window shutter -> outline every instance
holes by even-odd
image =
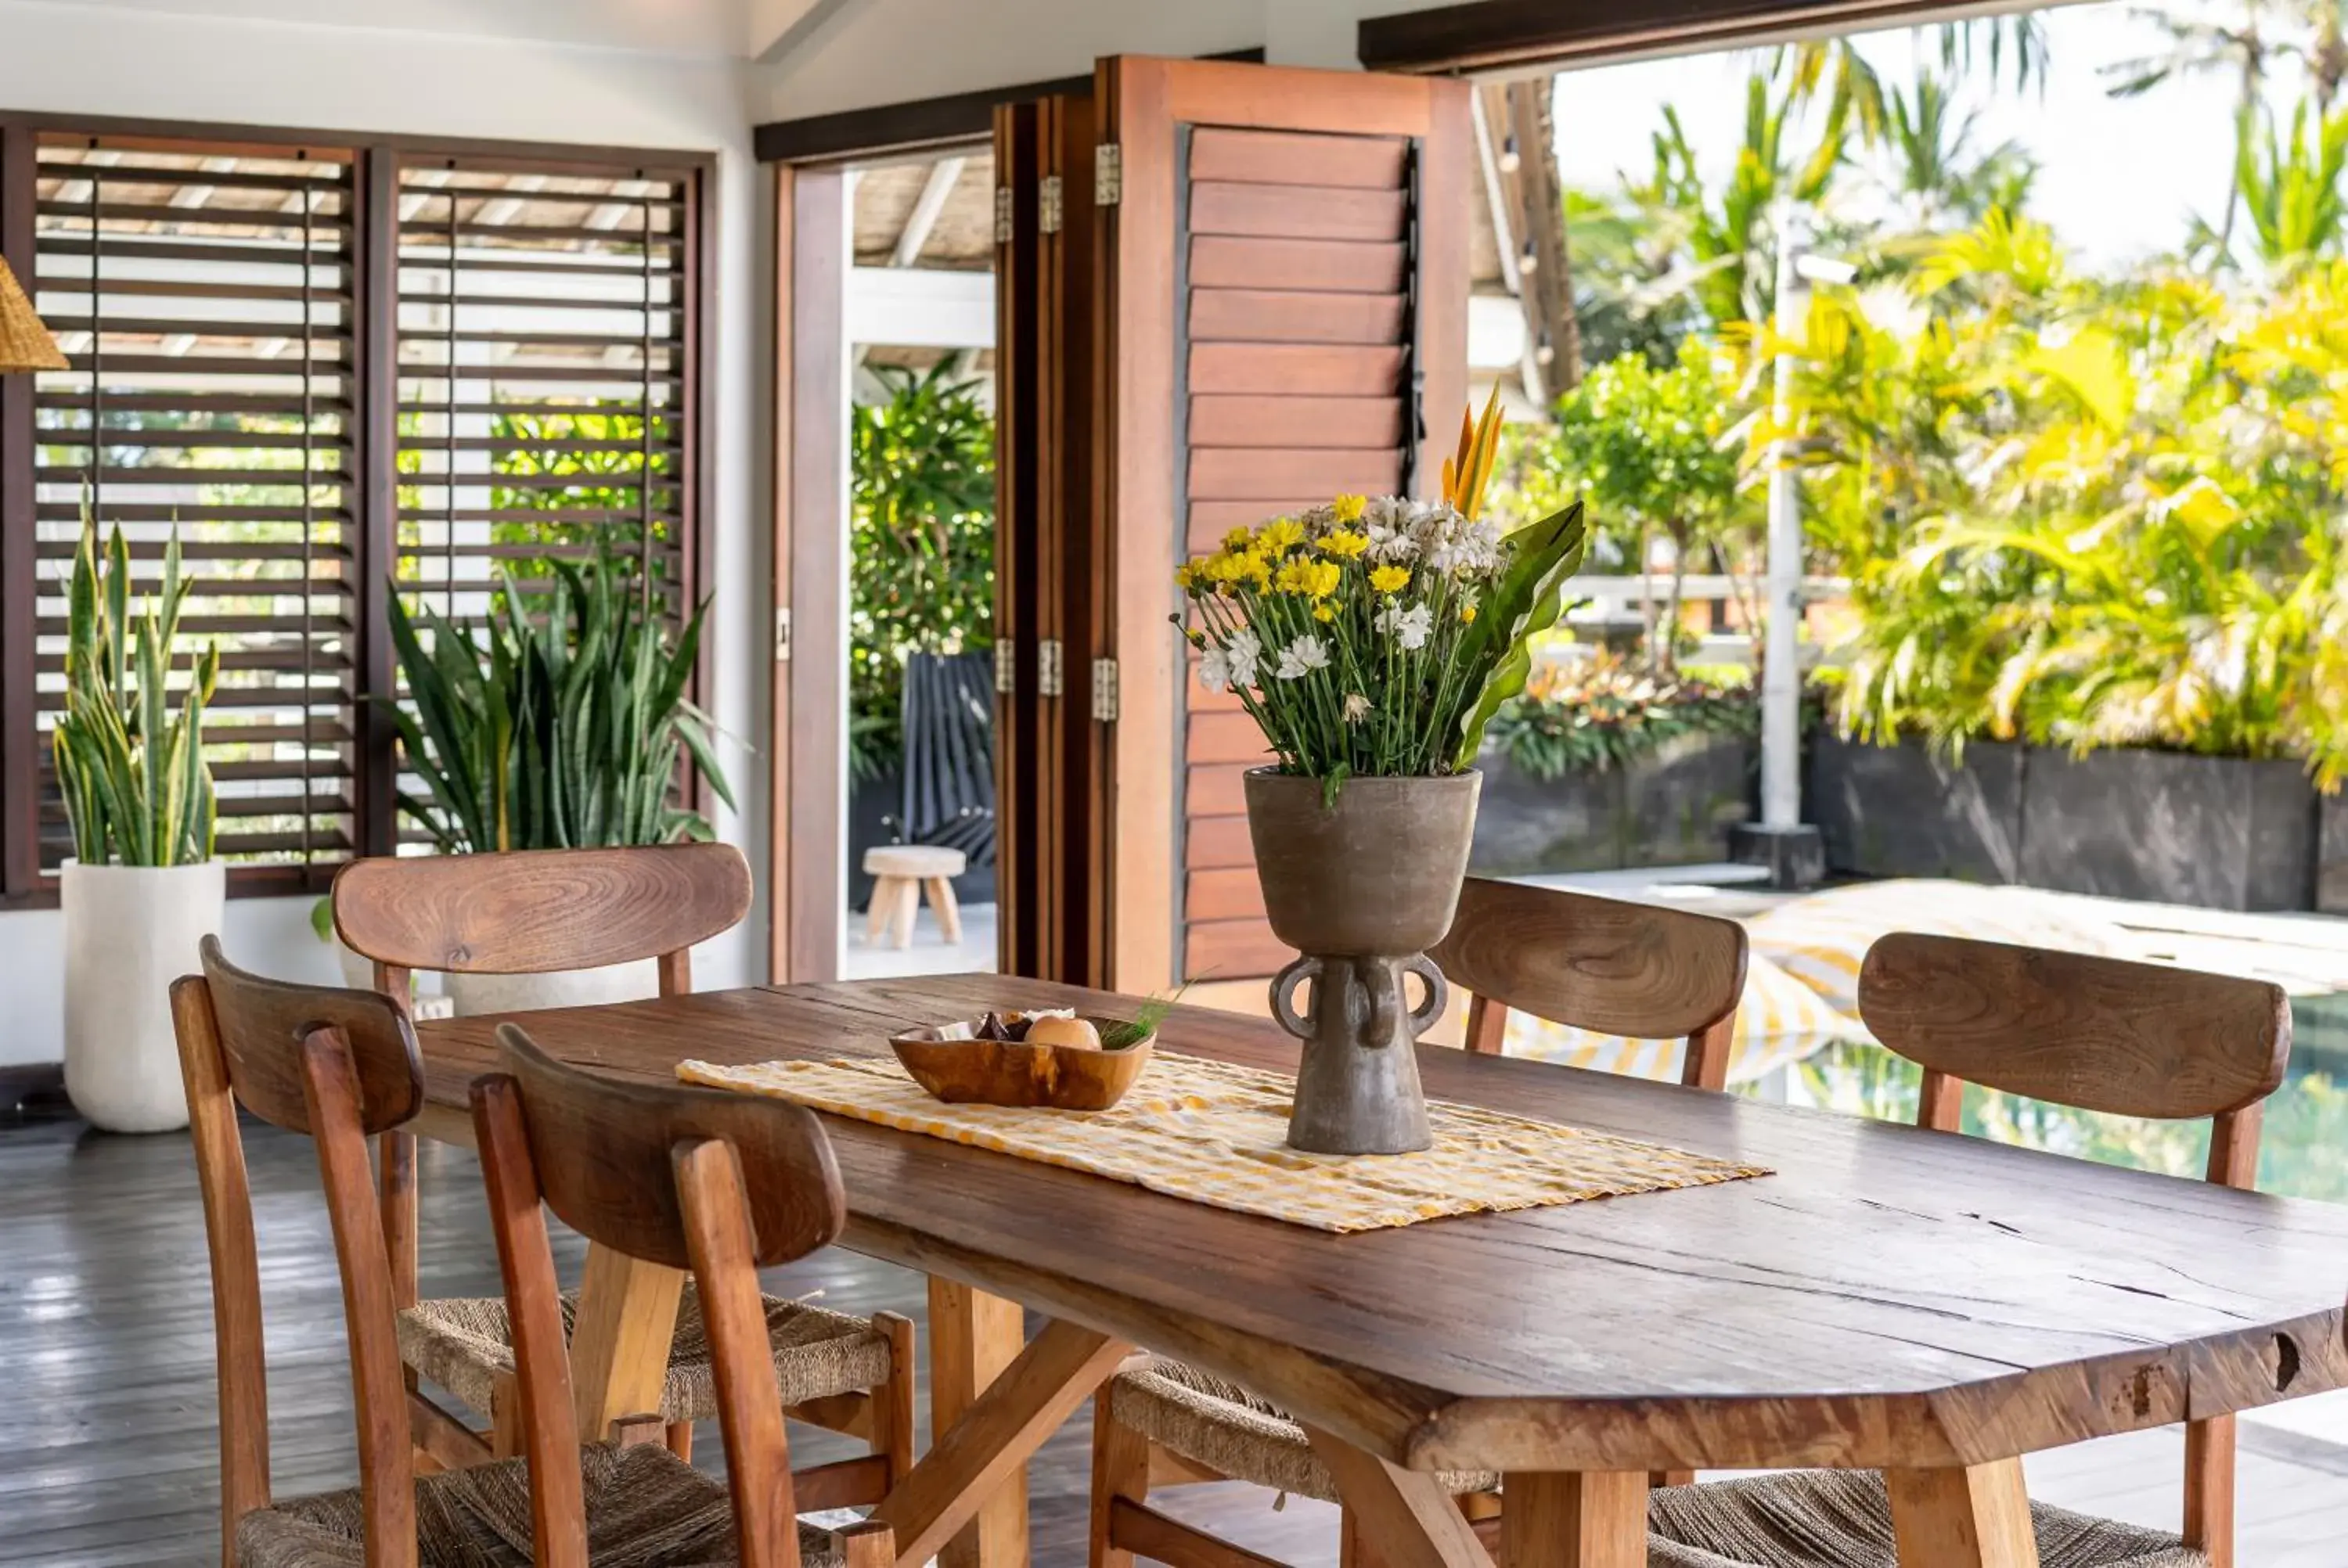
[[[1465,82],[1217,62],[1111,57],[1096,72],[1101,141],[1117,148],[1118,201],[1099,215],[1098,509],[1112,535],[1120,711],[1115,725],[1113,850],[1108,853],[1114,988],[1129,991],[1205,981],[1197,997],[1262,1005],[1259,984],[1289,957],[1264,919],[1241,781],[1266,758],[1263,740],[1233,698],[1200,688],[1165,625],[1176,563],[1235,528],[1347,493],[1431,490],[1464,402],[1471,122]]]
[[[591,559],[602,545],[638,562],[674,613],[694,598],[697,403],[694,367],[696,253],[693,172],[452,159],[403,160],[397,178],[397,579],[425,603],[461,620],[482,616],[503,568],[525,578],[546,555]]]
[[[36,720],[39,734],[38,869],[47,877],[71,851],[46,739],[63,690],[66,586],[78,539],[85,487],[102,527],[123,526],[142,592],[159,585],[166,541],[176,526],[194,589],[181,630],[220,641],[223,671],[206,733],[220,802],[219,849],[242,884],[319,885],[354,845],[355,631],[359,576],[355,557],[353,167],[347,150],[44,133],[36,150],[35,298],[71,365],[38,377],[35,396]]]

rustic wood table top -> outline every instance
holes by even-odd
[[[1722,1184],[1339,1236],[1204,1206],[1099,1178],[846,1119],[828,1118],[851,1207],[847,1245],[1020,1301],[1095,1333],[1196,1360],[1278,1397],[1307,1422],[1398,1467],[1585,1471],[1816,1464],[1899,1468],[1961,1466],[2347,1386],[2348,1207],[2228,1190],[1927,1131],[1564,1068],[1426,1047],[1421,1065],[1429,1094],[1768,1166],[1774,1175]],[[1071,1005],[1114,1016],[1138,1002],[1032,980],[965,976],[730,991],[526,1017],[532,1036],[560,1057],[660,1081],[687,1056],[722,1063],[883,1054],[891,1029],[1008,1006]],[[494,1062],[493,1020],[423,1024],[429,1132],[463,1141],[466,1084]],[[1161,1027],[1159,1050],[1292,1070],[1295,1047],[1268,1021],[1179,1008]]]

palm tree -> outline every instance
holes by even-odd
[[[1798,108],[1823,96],[1870,149],[1892,134],[1889,104],[1879,75],[1848,36],[1782,46],[1775,52],[1772,69],[1790,83],[1792,103]],[[2006,77],[2017,93],[2044,87],[2049,49],[2043,19],[2034,12],[1948,22],[1934,29],[1941,71],[1953,82],[1968,77],[1977,64],[1985,65],[1991,86]]]
[[[1889,100],[1886,144],[1891,156],[1891,190],[1920,230],[1936,228],[1952,217],[1975,223],[1992,208],[2018,210],[2037,171],[2036,160],[2018,143],[2009,140],[1978,157],[1972,156],[1972,137],[1981,111],[1956,112],[1949,88],[1929,70],[1923,70],[1910,94],[1894,94]]]
[[[2161,29],[2168,46],[2158,53],[2109,63],[2099,69],[2113,83],[2106,89],[2112,97],[2137,97],[2173,80],[2220,72],[2231,74],[2237,82],[2236,119],[2244,124],[2258,109],[2271,60],[2292,52],[2291,46],[2271,37],[2261,24],[2269,14],[2268,0],[2240,0],[2240,19],[2232,25],[2212,20],[2202,7],[2179,11],[2137,8],[2131,15]],[[2241,162],[2238,159],[2217,238],[2217,257],[2220,261],[2229,254],[2237,210],[2242,198]],[[2311,11],[2330,0],[2308,0]]]
[[[2344,214],[2339,183],[2348,159],[2348,111],[2319,115],[2312,141],[2309,136],[2309,104],[2303,101],[2294,112],[2288,142],[2278,137],[2271,115],[2267,115],[2262,149],[2253,132],[2253,120],[2247,113],[2239,123],[2235,178],[2251,229],[2251,241],[2260,260],[2271,268],[2286,269],[2309,257],[2337,249],[2343,231]]]

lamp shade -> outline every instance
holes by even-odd
[[[67,369],[69,364],[38,316],[5,260],[0,260],[0,374]]]

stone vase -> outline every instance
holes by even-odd
[[[225,866],[220,861],[173,866],[87,865],[68,860],[59,870],[66,944],[64,1006],[65,1086],[74,1107],[95,1127],[113,1132],[155,1132],[185,1127],[189,1119],[169,1000],[170,983],[197,969],[201,938],[221,932],[225,908]]]
[[[1443,1012],[1447,988],[1424,950],[1440,941],[1452,922],[1470,850],[1481,776],[1473,771],[1446,777],[1349,778],[1332,804],[1324,804],[1322,781],[1259,768],[1244,777],[1251,835],[1269,920],[1277,937],[1303,954],[1272,982],[1272,1010],[1283,1028],[1304,1042],[1287,1142],[1307,1152],[1349,1154],[1395,1153],[1428,1148],[1432,1139],[1414,1050],[1417,1034]],[[1425,980],[1427,994],[1417,1009],[1407,1007],[1405,976],[1412,972]],[[1297,1013],[1293,993],[1306,979],[1313,982],[1309,1016]]]

